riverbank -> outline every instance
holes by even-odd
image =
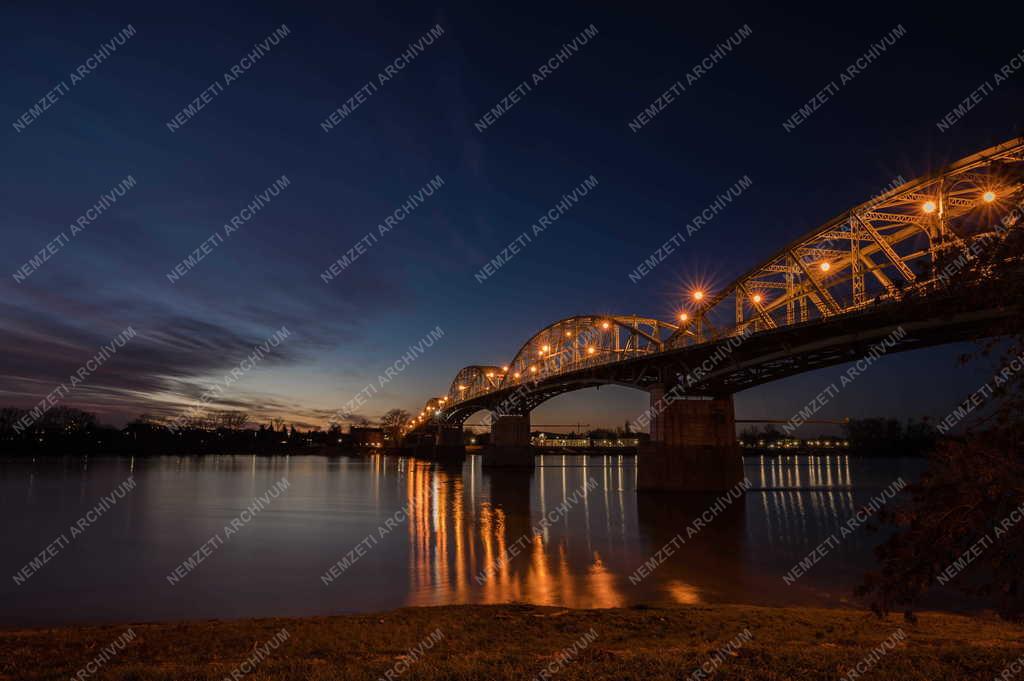
[[[283,445],[279,448],[247,449],[236,448],[220,449],[199,449],[183,447],[176,450],[152,450],[136,449],[106,450],[101,453],[63,448],[55,450],[30,451],[8,451],[0,452],[0,463],[14,463],[76,461],[87,460],[91,458],[140,459],[158,459],[164,457],[173,457],[195,459],[207,457],[249,457],[270,458],[292,456],[315,456],[328,458],[349,457],[365,457],[377,454],[400,455],[399,450],[385,450],[370,448],[358,448],[330,446]],[[67,454],[73,450],[76,454]]]
[[[545,669],[549,677],[567,681],[587,679],[804,679],[818,681],[840,678],[858,668],[861,677],[879,679],[993,679],[1024,655],[1024,627],[989,618],[923,612],[915,625],[894,617],[881,621],[862,611],[732,606],[693,606],[663,609],[572,610],[521,605],[412,608],[366,615],[0,630],[0,681],[45,681],[83,677],[117,681],[218,680],[235,677],[249,681],[316,681],[358,679],[534,679]],[[703,664],[706,675],[689,677]]]

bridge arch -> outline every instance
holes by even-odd
[[[499,388],[510,388],[550,376],[665,350],[666,339],[678,329],[675,324],[656,319],[636,316],[600,315],[579,315],[556,321],[536,333],[521,346],[509,364]]]
[[[503,374],[503,367],[493,366],[472,365],[463,368],[455,376],[446,394],[447,401],[452,403],[470,399],[494,390],[500,386]]]

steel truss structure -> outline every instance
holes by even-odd
[[[470,414],[483,409],[508,412],[527,411],[558,394],[596,385],[617,384],[640,388],[685,382],[696,393],[733,392],[798,372],[848,361],[902,323],[912,330],[899,341],[900,350],[980,336],[1003,312],[982,306],[953,318],[936,313],[937,305],[955,305],[957,293],[940,286],[949,264],[971,259],[977,251],[1019,225],[1024,209],[1024,138],[1017,138],[967,157],[935,173],[904,183],[840,214],[786,246],[717,292],[694,291],[689,309],[675,322],[636,316],[582,315],[556,321],[529,338],[506,366],[471,365],[459,370],[446,395],[429,400],[410,428],[439,423],[460,426]],[[693,380],[695,369],[707,366],[711,358],[714,365]],[[516,395],[518,407],[510,409],[509,403]]]

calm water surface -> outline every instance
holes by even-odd
[[[474,455],[459,470],[397,457],[356,458],[219,456],[198,458],[99,459],[0,464],[0,626],[106,621],[138,621],[326,614],[457,603],[501,603],[515,601],[588,608],[675,603],[719,603],[847,605],[880,536],[859,528],[794,584],[787,587],[781,576],[854,514],[859,507],[900,477],[909,482],[918,477],[924,464],[916,460],[861,460],[838,456],[745,459],[746,474],[754,487],[636,585],[628,577],[714,501],[714,495],[635,494],[635,461],[629,457],[548,456],[533,472],[484,471]],[[136,486],[72,538],[69,528],[130,476]],[[71,540],[20,584],[14,575],[61,535]],[[167,576],[206,543],[208,554],[172,586]],[[320,577],[361,543],[361,556],[327,585]],[[284,477],[289,487],[250,516],[242,512]],[[533,530],[545,516],[558,518],[536,535]],[[575,495],[577,501],[562,515],[556,509]],[[225,536],[234,518],[237,530]]]

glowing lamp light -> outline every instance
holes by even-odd
[[[759,294],[754,294],[752,297],[752,301],[756,304],[762,303],[761,302],[763,297]]]
[[[605,321],[601,325],[603,329],[609,329],[610,327],[610,326],[609,322]]]
[[[684,312],[679,315],[679,317],[680,321],[684,322],[688,321],[689,317],[689,315],[688,314]]]
[[[487,378],[492,378],[494,375],[494,373],[492,372],[487,372],[486,375]]]
[[[819,267],[822,272],[826,272],[830,270],[831,266],[829,262],[822,262],[819,266]]]
[[[550,350],[550,346],[546,344],[542,346],[541,351],[546,353],[547,352]]]
[[[593,355],[596,351],[595,348],[591,346],[587,348],[587,354]]]
[[[990,190],[985,192],[981,198],[987,203],[992,203],[997,198],[995,192]]]
[[[571,332],[570,331],[566,331],[565,334],[566,337],[570,337],[571,336]]]
[[[535,366],[531,366],[530,369],[530,373],[536,373],[537,371],[537,367]]]
[[[521,374],[520,372],[515,372],[513,377],[517,379],[520,378]]]
[[[694,300],[699,301],[701,301],[704,297],[704,292],[700,290],[698,290],[693,292],[693,296]]]
[[[503,373],[508,371],[508,366],[504,366],[501,368]]]
[[[925,202],[922,206],[923,212],[928,214],[933,213],[937,210],[937,205],[935,201],[930,200]]]
[[[458,386],[459,390],[463,390],[467,389],[467,386],[463,385],[460,385]]]

